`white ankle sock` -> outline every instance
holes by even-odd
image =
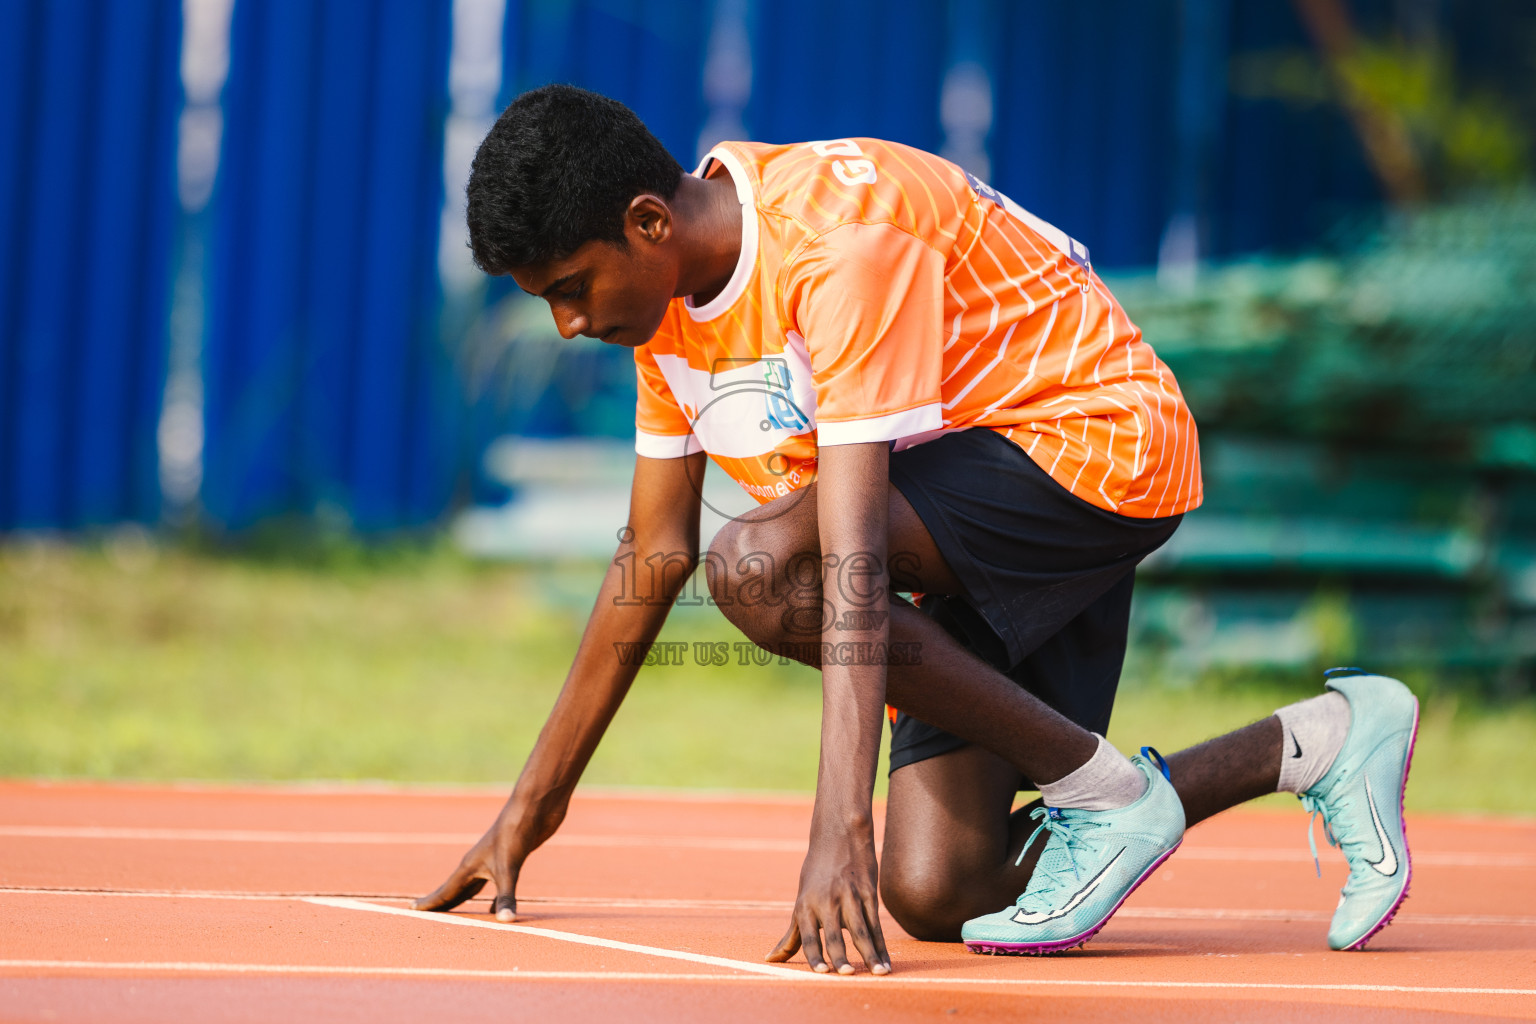
[[[1129,760],[1098,734],[1094,734],[1099,742],[1095,753],[1085,764],[1054,783],[1042,784],[1038,787],[1046,806],[1096,811],[1111,810],[1129,805],[1142,796],[1147,786],[1145,777]]]
[[[1278,709],[1275,713],[1283,728],[1283,745],[1277,791],[1300,794],[1315,785],[1331,767],[1346,739],[1351,719],[1348,700],[1336,690]]]

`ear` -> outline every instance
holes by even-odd
[[[654,194],[643,193],[632,200],[626,212],[626,234],[632,238],[637,236],[653,244],[661,244],[670,239],[673,229],[673,215],[667,202]]]

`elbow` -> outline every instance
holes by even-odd
[[[653,576],[657,588],[668,603],[674,602],[684,590],[697,567],[699,559],[695,551],[680,548],[669,551],[659,552],[646,561],[652,565]]]
[[[658,537],[637,536],[627,530],[621,536],[621,543],[613,563],[634,581],[634,585],[640,596],[652,602],[672,603],[685,588],[698,565],[697,541],[678,536]]]

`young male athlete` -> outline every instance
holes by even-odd
[[[890,971],[876,896],[914,937],[965,942],[975,951],[1048,953],[1083,943],[1177,846],[1187,826],[1267,791],[1297,792],[1351,867],[1327,940],[1334,949],[1358,949],[1388,921],[1406,894],[1411,869],[1400,808],[1418,716],[1416,700],[1395,680],[1360,674],[1329,679],[1328,692],[1164,760],[1149,748],[1129,760],[1104,741],[1125,647],[1133,570],[1202,499],[1196,429],[1175,381],[1095,274],[1083,246],[947,161],[901,145],[861,138],[788,145],[721,143],[690,176],[622,104],[565,86],[523,94],[501,116],[477,153],[467,195],[471,242],[478,265],[547,300],[560,331],[634,348],[638,376],[637,455],[628,523],[560,696],[499,819],[420,909],[451,909],[492,881],[497,919],[512,920],[519,867],[558,828],[578,779],[638,670],[614,645],[652,642],[698,556],[699,488],[706,453],[763,504],[722,529],[703,561],[722,612],[758,644],[820,668],[824,685],[821,754],[810,841],[790,927],[768,959],[783,962],[801,948],[814,970],[852,973],[843,932],[875,974]],[[884,853],[878,876],[870,807],[885,706],[895,710]],[[1044,805],[1009,813],[1020,788],[1039,789]]]

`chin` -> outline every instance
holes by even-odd
[[[615,332],[608,342],[622,347],[633,348],[641,347],[651,340],[659,329],[665,317],[666,307],[663,307],[661,314],[657,316],[652,324],[648,329],[622,328]]]
[[[651,334],[642,335],[628,328],[619,328],[601,340],[606,344],[633,349],[641,346],[650,340]]]

